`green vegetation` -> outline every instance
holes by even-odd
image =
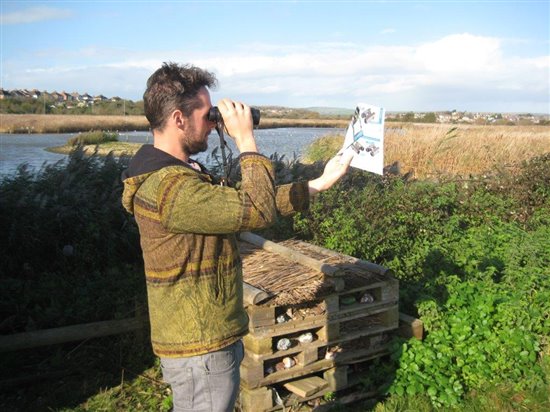
[[[70,146],[85,145],[92,145],[118,141],[118,133],[113,132],[101,131],[91,131],[89,132],[83,132],[69,139],[66,143]]]
[[[550,157],[550,153],[524,163],[516,176],[503,172],[489,178],[427,182],[405,180],[400,175],[380,177],[354,172],[347,176],[338,189],[321,194],[309,213],[295,218],[295,226],[303,237],[314,243],[392,268],[400,281],[402,311],[421,316],[428,334],[424,341],[395,342],[393,374],[377,374],[391,377],[388,381],[378,382],[391,396],[387,410],[402,410],[403,404],[414,410],[424,410],[420,406],[428,400],[434,408],[488,404],[490,400],[480,401],[478,397],[493,396],[501,391],[514,394],[516,406],[542,410],[548,407],[548,380],[549,376],[548,341],[550,333]],[[415,401],[417,395],[424,400]],[[472,399],[474,392],[480,395]]]
[[[334,135],[327,135],[319,138],[312,142],[308,148],[304,156],[304,161],[309,162],[321,161],[321,160],[329,158],[339,151],[342,147],[344,140],[344,136]]]
[[[26,98],[8,98],[0,100],[0,113],[7,114],[54,114],[91,115],[144,115],[143,101],[134,102],[130,100],[124,100],[120,99],[115,101],[108,100],[102,101],[98,101],[88,104],[76,102],[56,102],[49,100]]]
[[[400,114],[392,118],[393,121],[400,122],[405,122],[426,123],[437,123],[437,117],[434,112],[424,113],[417,115],[413,112],[405,112],[407,113]]]
[[[120,175],[128,160],[124,158],[85,156],[80,147],[76,147],[66,163],[58,162],[32,174],[23,164],[14,176],[4,176],[0,183],[0,224],[4,230],[0,241],[0,333],[4,335],[91,322],[132,317],[137,308],[146,308],[145,290],[137,229],[120,204],[121,188]],[[0,354],[2,390],[0,394],[0,409],[14,411],[35,411],[77,406],[106,387],[120,385],[121,375],[131,379],[153,364],[154,360],[145,337],[130,334],[113,337]]]
[[[401,311],[421,317],[427,330],[425,341],[395,340],[392,356],[373,361],[370,374],[363,379],[364,389],[381,388],[377,405],[365,404],[337,410],[426,411],[450,409],[476,411],[548,410],[550,307],[550,153],[523,162],[513,173],[500,169],[490,175],[417,181],[396,173],[379,176],[353,170],[336,187],[319,195],[309,212],[280,220],[275,227],[261,233],[268,238],[279,239],[295,237],[392,268],[400,282]],[[76,145],[66,164],[58,163],[31,174],[23,164],[15,175],[0,180],[0,220],[5,234],[0,240],[0,333],[4,334],[134,316],[135,309],[146,307],[142,264],[136,224],[122,209],[120,175],[128,159],[85,155],[80,145]],[[11,382],[14,388],[0,394],[0,405],[12,411],[27,410],[84,411],[115,410],[168,411],[171,401],[146,336],[126,335],[0,355],[4,382]],[[272,155],[278,183],[319,175],[326,155],[335,153],[325,140],[309,153],[310,165]],[[58,373],[60,378],[34,381],[27,387],[12,383],[35,372]],[[237,166],[232,171],[233,181],[239,181]]]

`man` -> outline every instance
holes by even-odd
[[[274,172],[270,160],[258,153],[254,136],[250,107],[226,98],[217,103],[228,134],[233,138],[240,153],[242,180],[240,189],[219,185],[204,167],[189,157],[206,150],[208,135],[216,125],[207,118],[212,105],[208,89],[217,84],[214,75],[197,67],[166,63],[148,79],[144,100],[145,113],[153,131],[154,144],[144,146],[137,152],[123,176],[124,185],[123,205],[135,218],[139,228],[145,269],[153,351],[160,357],[164,379],[172,386],[174,411],[229,411],[233,409],[239,386],[239,366],[243,356],[241,337],[247,333],[248,318],[243,306],[242,271],[236,236],[238,232],[264,228],[273,223],[277,213],[289,214],[308,207],[309,197],[332,186],[347,170],[350,160],[335,158],[328,162],[322,176],[311,181],[274,187]]]

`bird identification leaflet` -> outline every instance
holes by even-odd
[[[370,172],[382,175],[384,164],[384,126],[385,112],[384,108],[379,107],[363,103],[359,103],[346,130],[344,142],[341,152],[353,151],[353,158],[350,166]]]

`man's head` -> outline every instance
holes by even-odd
[[[152,130],[162,130],[166,124],[167,120],[174,110],[180,110],[185,116],[189,117],[195,109],[199,108],[203,103],[202,99],[197,98],[199,92],[205,88],[212,88],[216,86],[217,82],[215,75],[207,71],[191,65],[179,65],[175,63],[164,63],[161,67],[150,76],[147,82],[147,88],[143,96],[145,115],[149,122]]]

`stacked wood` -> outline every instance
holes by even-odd
[[[248,297],[246,306],[250,321],[248,335],[244,338],[245,356],[241,366],[241,410],[246,411],[277,410],[277,389],[294,392],[294,399],[314,399],[327,392],[343,389],[354,381],[349,376],[349,366],[385,355],[390,351],[388,345],[391,335],[399,326],[398,283],[387,268],[334,252],[305,242],[290,240],[278,243],[268,241],[258,236],[247,233],[241,236],[241,249],[244,280],[252,296],[263,295],[257,299]]]

